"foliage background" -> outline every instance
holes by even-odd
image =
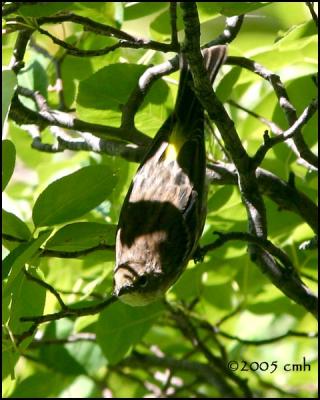
[[[16,348],[13,338],[29,329],[32,323],[20,322],[19,317],[49,314],[59,310],[57,298],[23,273],[23,266],[27,265],[29,273],[45,281],[60,293],[64,303],[81,307],[103,299],[111,291],[114,254],[112,250],[98,250],[78,257],[64,258],[41,254],[40,249],[62,252],[75,252],[101,244],[113,246],[115,228],[122,202],[138,164],[119,157],[84,151],[43,152],[31,147],[30,131],[9,120],[3,128],[3,178],[5,189],[3,196],[3,257],[3,393],[4,397],[219,397],[224,391],[192,370],[180,369],[185,359],[198,365],[210,365],[203,348],[183,335],[183,327],[171,309],[161,303],[137,309],[116,303],[94,315],[66,318],[39,325],[34,337],[30,336]],[[167,295],[167,301],[184,315],[196,331],[200,341],[227,366],[227,360],[278,363],[277,371],[236,371],[240,379],[247,379],[251,391],[259,397],[316,397],[317,348],[315,338],[293,335],[292,331],[313,335],[317,326],[311,314],[288,298],[271,283],[250,260],[244,242],[230,242],[206,255],[203,262],[196,265],[191,262],[182,277]],[[316,95],[317,89],[311,77],[317,72],[317,35],[314,22],[305,3],[238,3],[198,3],[203,44],[217,37],[223,30],[226,16],[247,13],[241,30],[229,47],[229,55],[252,58],[280,76],[299,115]],[[65,108],[74,109],[77,117],[84,121],[118,127],[121,119],[121,109],[142,73],[148,65],[161,63],[173,55],[150,49],[121,48],[101,57],[74,57],[36,30],[32,36],[36,43],[57,59],[63,57],[60,65]],[[168,3],[97,3],[75,2],[20,7],[15,15],[32,25],[36,18],[67,10],[99,22],[116,27],[135,36],[166,42],[171,34]],[[256,75],[226,64],[216,83],[216,91],[232,117],[246,151],[252,156],[263,141],[265,124],[226,102],[232,100],[286,128],[287,124],[272,87]],[[313,236],[313,230],[297,215],[279,208],[266,197],[269,239],[287,253],[311,290],[316,291],[316,252],[299,250],[299,245]],[[246,213],[237,188],[232,185],[211,185],[208,200],[208,215],[201,245],[213,242],[213,231],[247,231]],[[156,81],[135,118],[136,128],[152,137],[173,108],[179,74],[175,73]],[[53,110],[61,106],[55,86],[57,75],[54,61],[29,45],[24,58],[25,66],[16,77],[19,85],[41,93]],[[317,174],[298,164],[292,151],[283,142],[270,150],[261,166],[287,181],[291,171],[295,176],[295,186],[315,202],[317,198]],[[84,50],[92,50],[113,44],[115,39],[83,31],[80,25],[66,23],[44,26],[53,35]],[[16,82],[11,70],[3,73],[3,108],[10,101]],[[316,118],[312,117],[302,133],[311,150],[317,151]],[[3,65],[9,65],[18,31],[3,37]],[[225,160],[225,155],[215,139],[208,135],[207,146],[209,160]],[[283,365],[303,362],[304,357],[312,370],[284,372]],[[54,144],[56,139],[47,127],[41,134],[42,143]],[[179,39],[183,39],[183,23],[178,6]],[[216,328],[216,334],[201,328],[204,322]],[[19,96],[26,106],[35,109],[32,100]],[[239,398],[242,385],[231,379]],[[260,341],[276,337],[280,339],[264,344]],[[9,235],[19,241],[7,240]],[[198,302],[189,310],[196,298]]]

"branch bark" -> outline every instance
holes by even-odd
[[[255,166],[243,147],[232,121],[210,86],[208,78],[204,67],[200,49],[200,25],[198,16],[196,3],[182,2],[181,5],[185,27],[185,40],[183,48],[189,63],[194,83],[195,91],[199,99],[218,128],[224,141],[226,149],[231,156],[237,172],[238,178],[238,184],[243,202],[246,208],[248,218],[250,234],[265,239],[267,236],[267,227],[266,212],[263,200],[259,192],[255,172]],[[249,253],[251,258],[268,277],[284,294],[292,299],[297,303],[302,305],[316,317],[317,315],[317,304],[316,297],[295,275],[291,275],[287,270],[282,268],[271,256],[256,245],[249,246]]]

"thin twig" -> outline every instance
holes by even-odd
[[[231,43],[236,37],[241,29],[244,17],[244,15],[238,15],[240,16],[235,16],[226,18],[225,28],[224,29],[222,34],[221,34],[216,38],[205,45],[204,47],[210,47],[215,45]]]
[[[286,268],[290,271],[294,271],[293,265],[287,254],[280,249],[267,239],[255,236],[249,233],[245,232],[227,232],[229,233],[213,232],[220,237],[214,242],[210,244],[206,245],[201,248],[201,252],[204,256],[208,251],[211,251],[223,245],[228,241],[233,240],[237,240],[254,243],[262,248],[267,251],[279,260],[283,265]]]
[[[105,55],[119,48],[148,49],[165,52],[172,52],[179,50],[171,44],[162,43],[151,40],[139,39],[135,41],[131,41],[122,39],[116,43],[110,46],[101,49],[93,50],[83,50],[76,47],[56,37],[47,31],[39,27],[38,30],[41,34],[45,35],[51,39],[54,43],[65,49],[68,54],[78,57],[93,57]]]
[[[222,331],[219,328],[215,333],[224,337],[228,339],[237,341],[242,344],[248,345],[257,346],[267,345],[285,339],[289,337],[296,337],[309,338],[314,339],[318,337],[317,333],[307,332],[301,332],[289,330],[289,331],[281,335],[271,338],[266,339],[254,340],[244,339],[234,335],[229,334],[228,332]]]
[[[179,46],[177,30],[177,14],[176,10],[177,4],[176,2],[170,2],[170,14],[171,34],[171,44],[173,47],[177,47]]]
[[[183,335],[192,342],[193,346],[197,347],[207,359],[215,374],[220,377],[219,384],[219,388],[224,395],[233,393],[233,389],[226,380],[222,380],[220,374],[230,379],[239,386],[246,398],[252,398],[253,394],[247,384],[246,380],[239,377],[226,367],[225,362],[221,359],[213,354],[203,341],[201,340],[197,331],[191,322],[190,318],[181,308],[177,309],[167,304],[167,306],[170,311],[172,316],[176,322],[178,327]]]
[[[312,18],[313,19],[316,26],[318,29],[318,17],[316,13],[315,12],[314,7],[312,2],[306,2],[306,4],[311,14]]]
[[[36,348],[44,346],[53,345],[63,345],[67,344],[80,342],[84,341],[95,342],[96,340],[96,334],[89,332],[79,332],[79,333],[71,335],[69,337],[62,339],[39,339],[35,340],[30,344],[30,348]]]
[[[280,106],[283,110],[290,127],[294,125],[297,120],[297,115],[296,110],[290,101],[286,90],[279,76],[269,70],[260,64],[252,60],[250,60],[244,57],[235,57],[231,56],[226,59],[226,64],[233,65],[238,65],[251,71],[269,82],[272,86],[278,98]],[[293,140],[299,154],[305,161],[317,169],[318,167],[318,158],[309,148],[305,142],[300,129],[297,129],[293,137]]]
[[[109,25],[100,23],[89,18],[78,15],[71,12],[64,15],[60,15],[44,17],[40,17],[37,21],[38,25],[41,25],[50,23],[57,24],[65,22],[71,22],[82,25],[86,30],[97,34],[111,37],[115,37],[119,39],[131,41],[136,41],[137,39],[133,36],[127,33]]]
[[[20,317],[20,322],[34,322],[38,325],[46,322],[53,321],[68,317],[77,317],[81,316],[94,315],[98,313],[119,299],[113,296],[102,302],[95,305],[86,307],[78,308],[71,308],[70,306],[66,306],[66,309],[59,312],[37,316]]]
[[[264,136],[264,142],[257,151],[255,155],[253,156],[252,161],[256,167],[260,165],[266,154],[268,150],[272,148],[276,144],[283,142],[295,136],[298,131],[308,122],[318,109],[318,100],[313,100],[310,105],[307,106],[300,116],[291,127],[282,133],[277,135],[276,137],[271,138],[267,135]]]
[[[257,119],[264,124],[270,129],[272,133],[278,135],[283,133],[283,131],[277,124],[270,120],[254,112],[243,106],[232,100],[228,100],[227,103],[228,104],[241,110],[252,116]]]
[[[257,119],[262,123],[266,125],[275,135],[279,135],[283,134],[283,130],[276,124],[272,121],[254,112],[239,104],[232,100],[230,100],[226,102],[234,107],[235,107],[243,111]],[[288,139],[284,142],[296,156],[297,158],[297,163],[304,166],[306,169],[318,170],[308,163],[303,159],[300,156],[299,152],[292,139]]]
[[[56,74],[56,81],[54,87],[58,94],[59,101],[59,105],[58,109],[61,111],[68,111],[65,103],[65,99],[63,86],[62,71],[62,64],[66,56],[66,52],[60,57],[58,58],[52,55],[43,47],[36,43],[32,37],[30,43],[30,47],[40,54],[49,59],[53,64],[55,68]]]
[[[59,303],[62,310],[66,310],[67,308],[60,295],[53,286],[36,277],[31,274],[25,269],[24,270],[24,274],[26,275],[27,279],[35,282],[39,285],[43,287],[47,290],[51,292],[55,297]]]
[[[69,259],[72,258],[77,258],[82,257],[91,253],[97,251],[101,250],[114,251],[115,247],[114,245],[100,244],[90,248],[76,251],[62,251],[46,249],[42,250],[41,254],[39,255],[42,257],[53,257]]]

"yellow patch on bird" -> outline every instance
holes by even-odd
[[[169,161],[177,160],[180,151],[182,147],[186,140],[185,136],[179,127],[176,127],[170,136],[168,146],[165,152],[165,159]]]
[[[175,145],[169,143],[167,149],[166,148],[165,159],[168,161],[172,161],[177,159],[178,153],[178,152]]]

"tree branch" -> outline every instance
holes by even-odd
[[[161,64],[154,66],[148,68],[140,77],[137,85],[134,89],[129,97],[127,102],[122,106],[121,129],[132,129],[134,126],[134,120],[135,116],[145,97],[153,84],[161,77],[178,70],[179,66],[179,57],[174,57],[174,58]]]
[[[225,64],[234,65],[238,65],[251,71],[269,82],[272,86],[278,98],[280,107],[283,109],[289,126],[293,126],[297,119],[297,113],[290,101],[286,90],[279,76],[270,71],[255,61],[242,57],[228,57]],[[293,137],[293,141],[300,156],[302,158],[316,169],[318,168],[318,157],[314,154],[311,151],[305,142],[300,129],[298,129]]]
[[[2,17],[4,17],[12,13],[14,13],[18,11],[21,6],[33,6],[39,4],[39,2],[14,2],[7,4],[5,3],[2,8]]]
[[[99,245],[87,249],[75,251],[66,252],[68,251],[60,251],[47,249],[43,249],[41,252],[40,256],[43,257],[53,257],[62,258],[66,259],[83,257],[84,256],[94,252],[97,251],[105,250],[109,251],[113,251],[115,250],[115,246],[114,245],[98,244]]]
[[[26,29],[19,32],[16,40],[12,56],[9,64],[9,68],[10,68],[17,74],[24,66],[24,61],[23,61],[27,45],[33,32],[32,29]]]
[[[227,242],[232,240],[236,240],[243,241],[255,244],[267,251],[281,262],[285,268],[292,272],[296,270],[295,269],[289,257],[279,248],[267,239],[255,236],[245,232],[233,232],[223,233],[214,231],[219,237],[216,241],[210,244],[206,245],[201,248],[201,252],[204,256],[208,252],[214,250],[219,247],[223,245]]]
[[[283,142],[295,136],[300,129],[306,124],[318,109],[318,100],[313,100],[310,105],[307,106],[300,116],[290,128],[275,137],[271,138],[267,135],[264,136],[264,144],[260,146],[256,153],[253,157],[252,160],[255,166],[260,165],[264,158],[268,150],[272,148],[276,144]]]
[[[306,2],[306,4],[311,14],[312,18],[313,19],[316,26],[318,29],[318,17],[316,13],[315,12],[314,7],[312,2]]]
[[[249,233],[255,236],[267,238],[267,224],[265,207],[261,196],[259,192],[254,167],[242,144],[236,131],[233,122],[226,112],[223,106],[211,88],[203,63],[200,51],[200,26],[196,4],[188,2],[182,2],[181,7],[183,11],[183,17],[185,25],[185,42],[183,48],[189,63],[194,82],[195,92],[203,105],[219,129],[227,150],[231,156],[237,170],[238,178],[238,183],[242,199],[247,211],[249,226]],[[303,306],[317,317],[317,303],[316,298],[304,284],[296,277],[289,274],[287,270],[282,268],[271,256],[256,245],[250,245],[249,250],[251,259],[258,265],[263,273],[267,275],[272,282],[276,286],[286,295]]]
[[[179,44],[177,30],[177,15],[176,11],[177,3],[175,2],[171,2],[169,3],[170,11],[170,15],[171,35],[171,45],[176,48],[179,49]]]
[[[39,27],[38,30],[40,33],[48,37],[56,44],[65,49],[68,54],[78,57],[93,57],[105,55],[119,48],[150,49],[163,52],[174,52],[179,50],[177,47],[171,44],[161,43],[156,41],[143,39],[126,40],[124,39],[119,40],[118,42],[110,46],[101,49],[93,50],[83,50],[76,47],[54,36],[47,31]]]
[[[139,145],[145,146],[149,144],[151,139],[133,127],[131,130],[126,129],[90,123],[80,120],[71,115],[57,110],[53,110],[49,108],[36,112],[24,106],[19,100],[17,95],[13,96],[9,117],[20,125],[24,124],[25,125],[36,124],[42,129],[51,125],[83,132],[90,132],[96,136],[105,139],[112,138],[129,142]]]
[[[283,131],[278,125],[262,116],[246,108],[232,100],[227,101],[227,103],[234,107],[235,107],[245,112],[258,120],[269,128],[273,134],[278,135],[282,135]],[[313,166],[300,157],[299,151],[297,149],[292,139],[287,139],[286,138],[285,143],[297,157],[297,163],[309,169],[311,169],[317,171],[317,169]]]
[[[100,35],[118,38],[119,39],[131,41],[136,41],[137,39],[133,36],[127,33],[109,25],[100,23],[89,18],[78,15],[71,12],[69,12],[67,14],[45,17],[41,17],[37,19],[38,25],[49,24],[57,24],[65,22],[71,22],[82,25],[86,31],[89,31]]]
[[[244,15],[238,15],[240,16],[235,16],[226,18],[226,22],[224,30],[222,34],[221,34],[216,38],[205,45],[204,48],[210,47],[215,45],[231,43],[236,37],[240,30],[244,19]]]
[[[20,322],[33,322],[38,325],[46,322],[53,321],[68,317],[77,317],[81,316],[94,315],[98,313],[119,299],[113,296],[100,303],[91,306],[79,308],[73,308],[69,306],[59,312],[37,316],[20,317]]]
[[[228,369],[224,361],[220,358],[214,355],[200,338],[197,331],[191,322],[189,317],[182,308],[175,308],[167,303],[167,307],[176,322],[178,328],[187,339],[191,341],[192,345],[202,352],[215,374],[221,378],[223,376],[229,379],[238,385],[246,398],[252,398],[253,394],[247,384],[247,380],[241,378]],[[235,395],[234,391],[226,379],[220,380],[219,385],[221,392],[226,395]]]
[[[205,363],[201,362],[191,361],[183,359],[182,360],[178,360],[174,358],[165,356],[161,357],[156,356],[152,355],[143,354],[134,350],[131,355],[122,361],[117,365],[120,367],[141,367],[146,368],[146,366],[151,367],[156,367],[174,369],[172,370],[190,373],[194,376],[196,376],[202,379],[210,385],[219,388],[218,390],[223,394],[228,393],[224,388],[221,388],[221,377],[216,374],[212,372],[211,366]]]
[[[266,339],[258,340],[254,340],[244,339],[234,335],[232,335],[227,332],[217,329],[215,333],[224,337],[228,339],[233,340],[245,345],[254,346],[261,346],[266,345],[277,342],[290,337],[295,337],[315,339],[319,336],[318,335],[317,333],[307,332],[301,332],[290,330],[287,332],[281,335],[274,337]]]
[[[31,274],[24,268],[24,273],[28,280],[34,281],[35,282],[39,285],[43,287],[47,290],[51,292],[57,300],[62,310],[66,310],[67,308],[60,295],[52,286],[47,283],[36,277]]]
[[[32,348],[38,348],[44,346],[57,345],[61,345],[80,342],[84,341],[95,342],[96,340],[96,334],[89,332],[80,332],[75,334],[71,335],[64,339],[37,339],[32,342],[29,347]]]
[[[291,185],[265,169],[257,168],[255,173],[260,193],[267,196],[281,208],[281,209],[288,210],[297,214],[308,224],[316,234],[318,231],[318,209],[316,204],[312,201],[303,193]],[[217,163],[211,163],[207,165],[207,178],[210,184],[227,185],[237,185],[237,174],[233,164]]]

